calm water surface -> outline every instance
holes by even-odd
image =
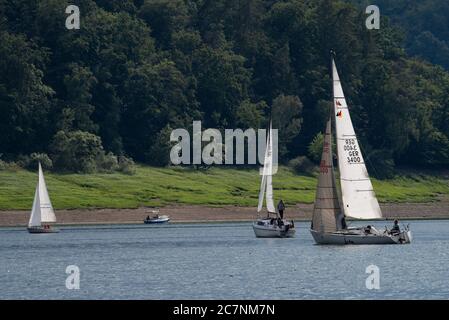
[[[297,223],[297,237],[292,239],[255,239],[250,223],[193,224],[155,226],[138,226],[64,227],[59,234],[31,235],[21,228],[0,228],[0,298],[5,299],[303,299],[331,299],[396,299],[400,298],[449,299],[449,220],[435,221],[410,221],[415,240],[411,245],[357,246],[316,246],[308,230],[309,223]],[[67,290],[65,284],[67,275],[65,271],[68,265],[77,265],[80,270],[80,290]],[[366,289],[366,267],[373,264],[380,268],[380,290],[370,290]],[[375,222],[375,226],[382,229],[387,222]]]

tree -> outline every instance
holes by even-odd
[[[320,162],[323,149],[324,137],[324,136],[321,132],[317,134],[309,145],[308,148],[308,158],[312,160],[314,163],[319,164]]]
[[[146,153],[146,162],[152,165],[159,166],[165,166],[170,164],[170,152],[172,145],[170,141],[170,136],[172,129],[168,124],[157,134],[152,145],[151,146],[148,153]]]
[[[201,106],[201,110],[205,115],[205,126],[219,128],[223,128],[234,125],[235,121],[235,109],[244,100],[248,98],[248,86],[250,82],[250,71],[245,68],[244,63],[244,57],[235,54],[231,51],[222,49],[213,49],[205,46],[194,53],[193,67],[193,71],[198,81],[198,86],[197,97]]]
[[[139,16],[150,26],[152,31],[151,33],[161,46],[167,48],[171,41],[171,38],[174,33],[180,30],[188,23],[189,19],[188,11],[185,0],[149,0],[144,3],[140,10]]]
[[[250,128],[257,129],[266,127],[267,125],[264,115],[268,107],[265,101],[263,101],[256,103],[252,103],[248,100],[244,100],[239,106],[236,111],[236,125],[240,128],[245,129]]]
[[[204,128],[265,128],[271,114],[279,132],[281,161],[296,158],[296,163],[304,164],[305,154],[317,161],[320,147],[317,136],[333,112],[329,50],[333,49],[353,122],[364,153],[377,167],[405,165],[428,166],[449,166],[447,147],[449,132],[448,15],[448,1],[426,0],[419,2],[378,0],[384,16],[379,30],[365,30],[366,0],[284,0],[213,0],[76,0],[81,12],[81,30],[67,30],[64,25],[67,0],[11,0],[0,2],[0,145],[3,162],[29,158],[31,153],[51,155],[52,147],[75,139],[92,141],[99,137],[103,151],[95,162],[85,166],[103,170],[121,165],[115,155],[125,159],[128,154],[138,161],[162,165],[167,163],[165,141],[168,128],[190,128],[193,120],[201,120]],[[73,163],[55,162],[57,169],[75,170]],[[422,59],[442,66],[431,65]]]
[[[300,132],[302,120],[301,115],[302,108],[303,106],[300,100],[297,96],[285,96],[281,94],[273,100],[271,113],[273,121],[273,128],[277,128],[279,131],[279,159],[285,161],[289,151],[288,145],[293,139]]]
[[[168,124],[173,125],[173,127],[184,127],[190,123],[192,115],[194,115],[196,106],[194,102],[189,101],[189,97],[186,97],[185,92],[188,86],[187,81],[171,61],[165,60],[155,65],[146,64],[131,71],[130,78],[125,84],[126,96],[125,111],[123,115],[122,134],[126,150],[129,154],[140,161],[144,161],[146,157],[145,155],[149,150],[158,132]]]
[[[53,90],[43,82],[45,65],[49,56],[45,49],[37,47],[33,42],[29,41],[22,35],[14,35],[4,31],[0,31],[0,114],[0,148],[5,155],[29,154],[33,151],[42,151],[46,149],[48,140],[51,135],[51,125],[48,120],[52,107],[51,98],[54,94]]]
[[[101,140],[98,136],[87,132],[79,131],[68,132],[60,131],[54,136],[51,148],[55,167],[60,170],[67,170],[82,173],[88,173],[97,171],[98,167],[97,164],[98,158],[104,156],[104,152]]]

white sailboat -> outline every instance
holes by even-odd
[[[311,233],[315,241],[319,244],[391,244],[410,243],[412,239],[411,231],[407,228],[402,231],[379,231],[371,226],[352,228],[347,227],[345,217],[349,217],[361,220],[373,220],[382,218],[382,213],[370,180],[351,120],[349,111],[334,60],[332,59],[333,93],[337,151],[338,163],[340,176],[341,198],[337,191],[332,160],[332,150],[331,119],[327,124],[320,168],[320,172],[312,220]]]
[[[41,165],[39,162],[39,174],[38,183],[36,187],[32,210],[27,229],[31,233],[54,233],[59,231],[50,225],[56,222],[56,218],[54,212],[48,193]]]
[[[264,199],[264,196],[266,200],[267,212],[266,218],[259,218],[253,223],[253,227],[256,237],[270,238],[289,237],[294,237],[295,233],[295,229],[293,221],[288,221],[285,219],[281,219],[274,206],[272,181],[273,163],[273,149],[272,145],[273,141],[272,128],[271,120],[267,136],[267,143],[265,152],[263,173],[261,183],[258,206],[257,210],[258,214],[262,211]]]

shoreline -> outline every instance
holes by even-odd
[[[170,215],[170,223],[213,223],[236,222],[252,222],[257,216],[256,207],[240,207],[232,206],[214,207],[194,205],[172,205],[159,208],[160,214]],[[142,207],[133,209],[73,209],[55,210],[57,221],[56,226],[94,225],[141,224],[147,215],[152,215],[151,208]],[[444,200],[439,202],[421,203],[395,203],[381,204],[384,220],[392,220],[397,218],[401,220],[430,220],[449,219],[449,201]],[[0,227],[23,227],[28,224],[30,210],[0,210]],[[288,207],[284,217],[297,221],[310,221],[312,216],[313,204],[299,204]]]

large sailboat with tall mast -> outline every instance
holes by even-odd
[[[261,183],[259,195],[258,210],[257,208],[258,215],[258,219],[253,223],[253,227],[256,237],[265,238],[277,238],[294,237],[295,231],[294,222],[281,218],[274,205],[272,180],[273,170],[273,143],[272,122],[271,119],[267,134],[267,139]],[[267,213],[267,217],[260,217],[259,215],[263,208],[264,197],[266,201]]]
[[[322,155],[311,228],[311,233],[315,241],[319,244],[395,244],[410,243],[412,239],[412,232],[406,227],[403,231],[397,230],[388,230],[380,231],[370,225],[362,227],[348,227],[345,217],[361,220],[377,220],[383,217],[379,204],[372,186],[352,123],[349,111],[333,56],[332,59],[333,97],[333,112],[335,121],[337,153],[341,193],[338,193],[334,174],[332,151],[331,117],[327,123]]]
[[[49,196],[44,177],[42,168],[40,162],[38,165],[38,182],[36,187],[32,210],[29,221],[27,230],[31,233],[55,233],[60,231],[54,228],[51,224],[56,222],[56,218],[54,212]]]

